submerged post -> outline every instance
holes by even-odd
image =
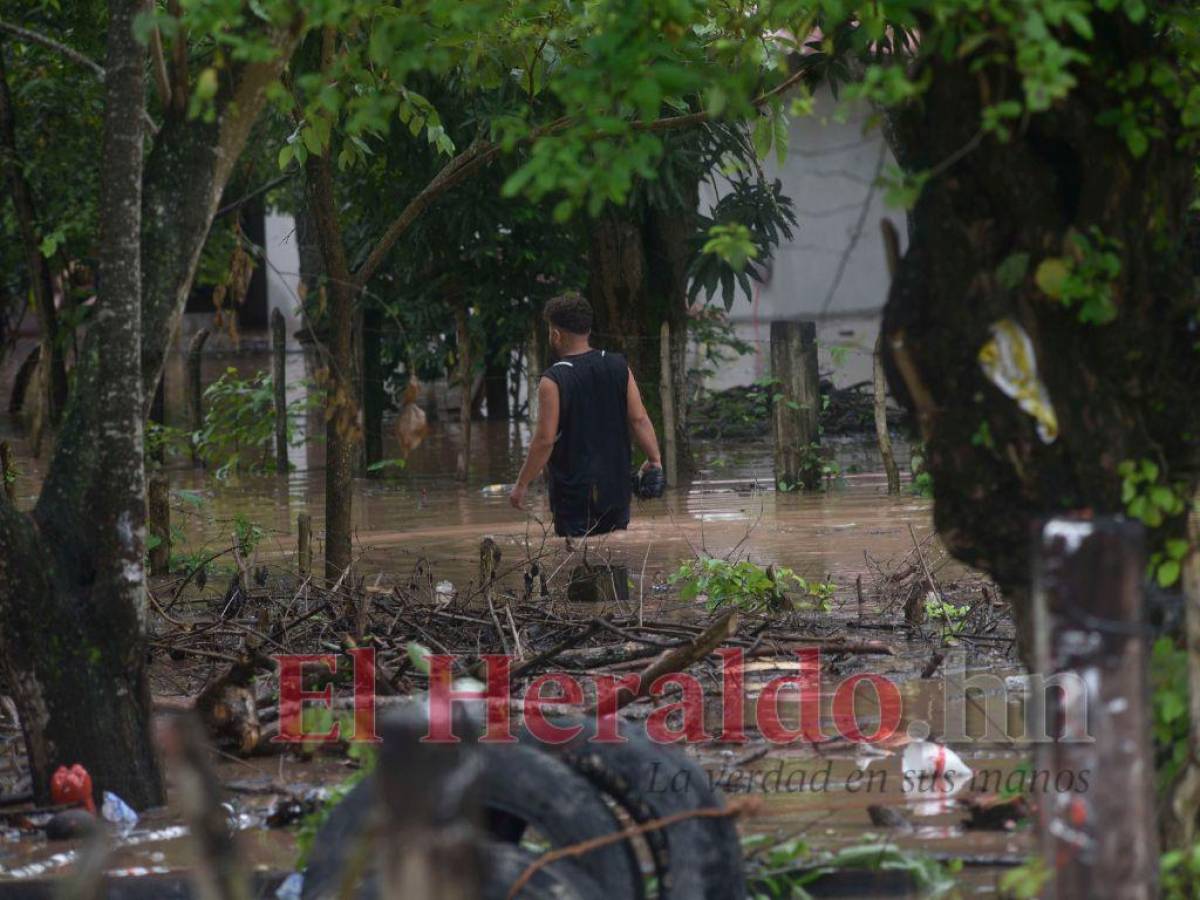
[[[415,707],[388,717],[380,724],[383,743],[377,770],[384,827],[378,830],[377,849],[382,886],[380,896],[445,900],[472,900],[480,896],[483,861],[480,826],[484,767],[477,746],[465,732],[467,716],[455,716],[454,733],[464,738],[460,743],[422,742],[429,727],[423,713]]]
[[[156,544],[149,552],[150,575],[165,575],[169,573],[170,542],[170,514],[168,481],[165,475],[157,473],[150,477],[148,484],[148,507],[147,511],[149,531],[150,536],[156,539]]]
[[[301,577],[306,577],[311,573],[312,565],[312,545],[311,541],[312,531],[312,524],[311,515],[306,512],[298,513],[297,524],[298,543],[297,547],[298,563],[298,570]]]
[[[667,486],[674,486],[678,483],[677,468],[678,460],[677,447],[676,419],[674,397],[673,374],[671,370],[671,353],[670,348],[671,334],[669,322],[664,321],[661,326],[660,335],[660,368],[661,402],[663,422],[663,460]]]
[[[816,447],[819,441],[818,420],[820,397],[815,322],[776,321],[771,323],[770,339],[771,367],[775,398],[772,404],[775,476],[776,484],[803,485],[812,489],[820,484],[820,466],[815,464]]]
[[[277,307],[271,314],[271,324],[273,359],[273,378],[275,425],[276,472],[285,475],[288,471],[287,430],[286,370],[286,327],[284,317]]]
[[[1142,604],[1145,567],[1142,525],[1117,517],[1091,521],[1061,518],[1048,521],[1042,529],[1035,562],[1033,612],[1035,674],[1026,719],[1036,744],[1035,775],[1043,777],[1037,798],[1042,855],[1052,873],[1046,897],[1148,900],[1155,897],[1159,856],[1154,789],[1154,761],[1150,746],[1147,699],[1147,653]]]
[[[187,377],[189,417],[191,429],[194,434],[203,428],[203,392],[201,374],[202,351],[210,333],[208,329],[200,329],[193,336],[190,342],[187,355]],[[194,440],[191,449],[191,459],[194,466],[199,463]]]

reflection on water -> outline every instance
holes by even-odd
[[[700,469],[697,482],[671,490],[662,501],[636,502],[630,531],[596,541],[598,553],[654,573],[701,549],[720,556],[737,547],[759,562],[788,565],[804,576],[852,576],[864,570],[864,552],[884,558],[907,549],[909,521],[922,533],[930,527],[928,502],[908,495],[888,497],[872,443],[834,444],[835,457],[845,476],[827,492],[775,494],[769,445],[699,444],[696,448]],[[485,533],[513,549],[541,539],[550,521],[543,489],[533,490],[530,516],[510,508],[505,491],[485,487],[511,483],[519,470],[530,433],[526,422],[476,422],[472,429],[469,482],[461,485],[453,476],[462,437],[457,423],[435,420],[429,438],[389,477],[357,480],[353,518],[361,571],[365,574],[406,572],[418,558],[427,558],[441,577],[455,578],[467,573]],[[312,516],[319,555],[325,505],[321,411],[315,409],[296,423],[297,435],[315,438],[291,450],[293,470],[288,476],[234,476],[221,482],[177,460],[167,471],[176,497],[176,520],[191,551],[227,546],[235,516],[259,524],[270,536],[262,552],[283,555],[293,552],[296,516],[303,511]],[[13,441],[19,467],[18,504],[28,508],[35,500],[45,462],[29,458],[27,445],[8,422],[0,422],[0,432]],[[206,385],[232,366],[244,377],[270,366],[266,353],[206,354],[202,372]],[[166,423],[187,428],[182,355],[171,356],[166,378]],[[289,399],[301,399],[313,365],[307,353],[288,353]],[[385,423],[385,457],[400,456],[390,417]]]

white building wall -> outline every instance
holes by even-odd
[[[789,153],[782,167],[772,157],[763,165],[769,177],[782,180],[784,194],[791,199],[798,222],[791,241],[778,247],[761,283],[756,282],[752,297],[739,296],[729,313],[738,336],[755,347],[754,352],[722,366],[707,384],[713,390],[748,384],[769,374],[769,334],[772,320],[816,320],[821,370],[841,386],[871,379],[871,354],[889,281],[880,233],[880,219],[890,217],[903,236],[904,211],[888,208],[876,183],[881,172],[895,164],[877,126],[868,130],[867,109],[840,120],[834,117],[837,104],[827,91],[817,96],[815,115],[791,121]],[[717,197],[707,184],[700,200],[710,206]]]
[[[294,333],[303,325],[300,311],[301,303],[299,294],[300,276],[299,252],[294,219],[291,215],[272,211],[265,216],[264,231],[264,241],[267,259],[266,267],[268,316],[276,309],[280,309],[285,318],[290,347],[295,344]]]

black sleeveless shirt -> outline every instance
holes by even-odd
[[[593,350],[561,359],[542,374],[557,385],[559,393],[559,422],[555,445],[548,464],[550,501],[558,534],[572,536],[607,532],[628,526],[631,495],[631,448],[627,409],[629,368],[622,354]]]

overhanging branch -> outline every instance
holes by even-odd
[[[0,31],[5,31],[26,42],[42,46],[55,52],[71,62],[88,70],[103,83],[106,77],[106,70],[94,60],[66,45],[38,32],[0,20]],[[153,135],[158,133],[158,126],[143,108],[141,117]]]
[[[0,20],[0,30],[8,32],[26,42],[36,44],[51,50],[77,65],[89,70],[98,78],[103,81],[106,75],[104,68],[96,62],[80,52],[49,37],[38,32]]]
[[[501,145],[485,141],[477,141],[449,161],[434,177],[405,207],[387,229],[354,275],[353,281],[356,291],[362,290],[378,270],[392,248],[426,209],[443,193],[474,175],[501,152]],[[706,110],[652,121],[632,123],[632,130],[658,132],[694,126],[709,121],[712,117]],[[754,99],[751,104],[756,110],[796,85],[804,76],[804,71],[800,70],[792,74],[777,86]],[[564,131],[573,124],[573,120],[563,117],[530,133],[520,142],[524,144]]]

